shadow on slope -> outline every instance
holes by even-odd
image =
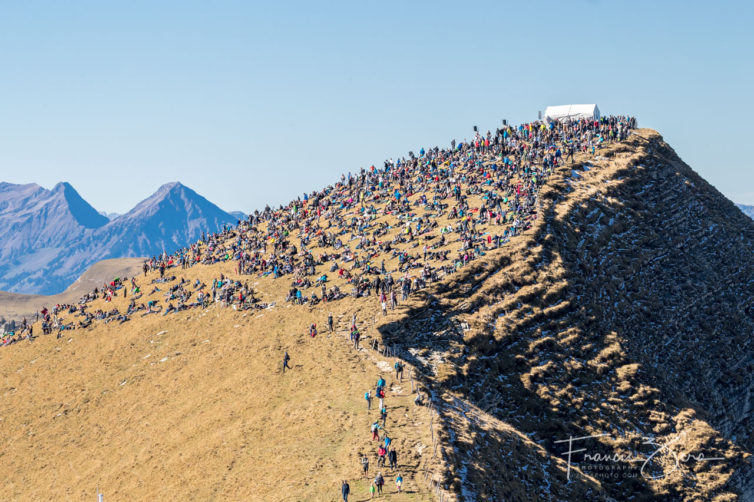
[[[402,318],[379,328],[386,341],[409,348],[406,358],[430,377],[438,394],[473,405],[535,440],[547,453],[546,460],[562,459],[567,448],[558,440],[595,434],[606,435],[579,445],[590,453],[620,454],[623,459],[646,458],[657,448],[644,443],[646,436],[676,453],[725,458],[720,461],[678,462],[666,451],[647,462],[645,471],[658,479],[646,479],[633,461],[579,463],[582,468],[593,473],[609,496],[624,500],[665,500],[726,499],[751,496],[753,480],[745,451],[752,449],[750,400],[754,355],[749,344],[753,324],[746,307],[752,296],[754,224],[682,162],[656,133],[644,131],[627,144],[611,147],[596,167],[588,163],[560,168],[540,194],[544,216],[530,233],[511,242],[508,247],[472,264],[414,301]],[[485,459],[461,469],[468,446],[451,438],[456,492],[463,493],[464,478],[476,480],[477,497],[484,500],[548,497],[521,476],[512,476],[517,482],[493,478],[491,468],[502,468],[498,459]],[[503,463],[503,472],[520,473],[516,461]],[[498,444],[501,456],[509,453],[503,444]],[[450,431],[457,428],[456,420],[448,420]]]

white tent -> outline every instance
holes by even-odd
[[[558,120],[573,119],[571,120],[585,119],[600,119],[600,113],[596,104],[572,104],[570,105],[548,106],[545,111],[544,116],[545,119]]]

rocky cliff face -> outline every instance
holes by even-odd
[[[23,293],[53,294],[64,290],[91,265],[100,260],[110,258],[146,256],[166,251],[170,252],[187,243],[197,240],[202,233],[218,230],[225,224],[233,224],[238,220],[192,190],[178,183],[166,184],[128,213],[111,220],[100,214],[81,197],[69,183],[59,183],[51,191],[34,184],[24,185],[0,184],[0,290]]]
[[[626,143],[609,148],[602,157],[560,168],[540,194],[541,209],[534,230],[478,263],[463,269],[453,283],[440,284],[423,296],[403,319],[380,327],[385,339],[400,344],[434,384],[448,429],[446,454],[456,468],[447,474],[458,493],[473,493],[480,500],[545,500],[553,494],[546,468],[531,469],[502,449],[503,460],[484,453],[497,443],[504,423],[546,450],[550,465],[567,457],[569,437],[595,436],[573,447],[587,449],[574,455],[573,476],[585,483],[597,480],[600,497],[621,500],[751,500],[754,496],[754,476],[749,453],[754,447],[751,399],[754,388],[754,348],[750,339],[754,328],[754,223],[686,165],[655,131],[642,130]],[[584,457],[591,452],[619,456],[607,461]]]

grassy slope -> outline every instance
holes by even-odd
[[[261,300],[278,304],[272,309],[245,315],[217,306],[200,313],[193,311],[167,316],[136,317],[123,326],[97,323],[90,329],[66,333],[65,343],[48,337],[0,351],[0,364],[6,384],[3,434],[14,441],[0,459],[31,478],[10,484],[13,496],[29,496],[28,486],[40,487],[34,496],[91,493],[93,481],[115,493],[142,496],[177,494],[196,499],[249,497],[267,500],[329,499],[343,476],[357,476],[359,454],[376,449],[367,442],[369,419],[359,418],[365,389],[372,389],[380,371],[366,352],[356,359],[339,337],[310,340],[304,334],[312,321],[322,327],[330,309],[345,330],[353,312],[357,312],[362,331],[369,337],[383,338],[378,328],[405,315],[404,307],[382,318],[375,297],[343,300],[315,308],[286,306],[283,302],[290,280],[241,276],[252,284]],[[396,410],[388,400],[390,420],[398,419],[397,443],[401,461],[411,458],[405,487],[421,498],[429,493],[422,476],[412,477],[418,465],[426,466],[428,457],[419,458],[418,451],[431,444],[428,410],[414,408],[409,397],[398,398]],[[520,465],[549,464],[544,451],[525,436],[488,416],[489,433],[501,440],[499,445],[514,448]],[[235,279],[232,263],[169,270],[168,274],[209,283],[221,273]],[[294,384],[276,373],[283,350],[288,350],[302,375]],[[30,447],[79,459],[40,464],[23,453]],[[402,232],[402,223],[392,215],[379,215],[373,222],[392,225],[383,242]],[[443,459],[430,462],[431,478],[440,482],[450,474]],[[597,484],[592,481],[561,490],[563,496],[593,493]],[[111,303],[95,301],[89,309],[125,309],[129,299],[117,298]],[[351,287],[328,271],[330,264],[318,265],[316,276],[325,273],[347,293]],[[418,239],[395,247],[416,254],[427,240]],[[388,271],[397,268],[397,258],[385,255],[373,259],[376,267],[384,259]],[[563,482],[564,464],[557,462],[544,469]],[[451,240],[438,250],[450,249],[454,258],[460,244]],[[470,207],[481,205],[481,195],[468,196]],[[140,281],[145,292],[150,292],[152,275]],[[41,433],[58,421],[55,435]],[[355,482],[355,492],[366,490],[367,483]],[[314,256],[330,250],[311,245]],[[441,226],[453,222],[442,216],[436,219]],[[162,298],[156,292],[139,300]],[[447,431],[441,430],[440,437],[448,441]],[[506,254],[505,248],[490,255]]]
[[[378,418],[375,408],[367,415],[362,397],[381,373],[366,353],[355,353],[342,333],[322,334],[314,339],[304,335],[310,317],[325,319],[325,312],[292,307],[242,315],[215,305],[204,311],[183,313],[169,317],[153,316],[121,326],[112,324],[89,331],[68,332],[62,341],[49,336],[2,351],[3,401],[1,429],[5,446],[0,458],[7,471],[15,473],[3,489],[2,499],[81,499],[91,497],[97,484],[113,499],[182,498],[197,500],[331,500],[343,477],[353,480],[359,473],[359,454],[377,450],[369,441],[369,422]],[[416,444],[428,443],[427,409],[414,407],[406,381],[388,396],[389,430],[397,445],[408,491],[422,491],[423,486],[411,478],[418,463]],[[284,349],[291,353],[293,370],[282,376],[279,367]],[[422,500],[422,495],[405,495],[394,500]],[[384,374],[393,385],[392,373]]]
[[[374,352],[350,350],[343,331],[355,311],[367,336],[389,339],[413,350],[409,359],[441,399],[442,461],[431,465],[434,479],[449,481],[454,497],[474,490],[483,500],[583,500],[638,489],[643,496],[733,497],[724,489],[732,474],[732,467],[700,467],[692,484],[677,475],[655,485],[607,485],[585,475],[566,484],[564,462],[542,438],[580,430],[598,431],[612,424],[623,426],[638,417],[650,417],[660,435],[686,428],[696,446],[724,449],[737,460],[741,456],[704,417],[695,417],[661,396],[619,335],[591,333],[596,321],[568,301],[571,289],[581,285],[571,269],[583,266],[545,237],[569,240],[569,217],[616,182],[631,154],[619,145],[580,178],[571,177],[570,167],[561,168],[541,194],[547,217],[536,222],[535,228],[422,293],[383,319],[374,298],[344,300],[315,307],[286,306],[282,301],[291,280],[245,276],[265,301],[277,301],[276,308],[244,314],[218,306],[166,316],[137,317],[123,325],[102,325],[66,334],[64,341],[50,336],[0,350],[0,372],[3,381],[0,432],[5,445],[0,460],[14,475],[0,499],[81,498],[92,495],[98,482],[106,494],[137,499],[153,496],[190,499],[333,500],[339,495],[339,480],[349,478],[357,500],[365,499],[366,480],[358,481],[358,456],[371,448],[362,392],[372,388],[380,372]],[[430,418],[426,409],[413,407],[405,383],[389,401],[392,434],[398,443],[409,493],[397,499],[429,499],[430,492],[415,471],[426,462]],[[168,272],[209,283],[222,272],[235,279],[231,263]],[[328,309],[340,320],[340,334],[312,339],[304,335],[310,321],[323,327]],[[282,351],[290,351],[295,370],[284,377],[278,371]],[[394,217],[378,217],[394,226],[386,239],[400,231]],[[419,253],[420,242],[398,245]],[[123,311],[127,300],[119,298],[114,303]],[[469,205],[478,207],[480,198],[473,196]],[[333,275],[321,264],[316,272]],[[628,438],[620,447],[630,446],[636,438]],[[396,261],[385,256],[389,270]],[[588,279],[591,268],[578,273]]]

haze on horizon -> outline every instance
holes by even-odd
[[[100,3],[6,3],[0,6],[0,43],[5,78],[0,79],[4,119],[0,124],[0,181],[39,184],[47,188],[66,180],[99,211],[124,213],[165,183],[178,180],[228,211],[248,211],[283,202],[336,180],[342,174],[420,149],[470,137],[472,125],[494,130],[504,117],[513,123],[531,121],[547,104],[597,103],[604,114],[634,114],[642,127],[658,129],[686,162],[734,202],[754,204],[754,175],[739,145],[746,145],[752,102],[754,35],[749,28],[754,8],[746,3],[565,1],[503,3],[395,2],[338,3],[325,5],[224,2]]]

